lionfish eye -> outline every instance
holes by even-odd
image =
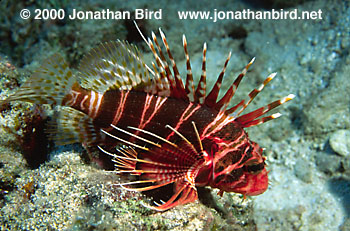
[[[262,170],[264,169],[265,165],[265,164],[266,163],[262,162],[258,164],[245,165],[244,168],[244,170],[247,172],[254,173],[258,173]]]

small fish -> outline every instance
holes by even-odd
[[[162,211],[197,200],[197,187],[208,186],[219,189],[219,195],[228,192],[240,193],[247,197],[263,193],[268,188],[268,174],[262,148],[256,143],[250,140],[244,128],[257,125],[278,117],[280,113],[264,116],[269,111],[294,98],[292,94],[243,115],[244,110],[264,87],[270,81],[275,77],[276,73],[270,74],[260,86],[249,93],[247,101],[243,100],[233,107],[228,106],[238,86],[255,59],[250,61],[229,88],[221,99],[217,99],[231,52],[228,56],[211,91],[206,93],[206,59],[207,45],[203,45],[202,73],[197,87],[195,87],[185,35],[183,38],[183,46],[186,59],[187,75],[184,84],[181,78],[164,33],[159,28],[163,49],[152,31],[152,39],[146,38],[139,32],[154,56],[154,61],[150,67],[143,60],[141,54],[135,46],[125,41],[117,41],[104,43],[94,49],[82,59],[77,76],[73,75],[67,64],[61,56],[55,55],[48,59],[18,91],[1,103],[17,100],[41,104],[61,105],[56,121],[46,131],[53,134],[57,144],[65,144],[79,142],[86,146],[98,146],[101,151],[111,156],[116,168],[115,174],[128,174],[137,176],[138,180],[117,184],[121,187],[139,192],[172,187],[172,193],[167,200],[150,207],[158,211]],[[111,147],[116,147],[116,154],[106,150]]]

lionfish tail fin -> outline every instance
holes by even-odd
[[[79,111],[72,108],[66,107],[62,107],[56,116],[54,116],[53,120],[49,122],[46,131],[49,135],[49,139],[54,140],[57,145],[71,144],[79,142],[87,145],[90,144],[96,143],[101,140],[101,135],[98,128],[94,126],[92,118],[85,114]]]
[[[57,54],[55,54],[48,59],[41,67],[37,69],[34,73],[18,90],[15,94],[10,96],[0,104],[6,103],[12,101],[22,101],[40,104],[62,105],[63,100],[67,94],[71,91],[71,89],[76,82],[76,79],[73,75],[67,64],[61,56]]]

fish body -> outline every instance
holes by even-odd
[[[197,187],[209,186],[220,190],[219,194],[226,192],[236,192],[246,196],[262,194],[268,187],[268,177],[262,152],[258,144],[250,140],[244,128],[256,125],[278,117],[280,113],[261,117],[274,108],[288,101],[295,96],[290,95],[251,112],[242,115],[243,111],[254,98],[275,75],[271,74],[260,86],[249,93],[247,101],[243,100],[232,108],[228,106],[238,86],[254,59],[245,67],[221,99],[217,99],[222,80],[231,55],[230,53],[212,90],[207,95],[206,88],[206,43],[203,48],[202,74],[197,87],[194,86],[186,38],[182,37],[186,59],[187,73],[185,84],[183,83],[164,34],[160,31],[165,53],[153,32],[152,39],[144,39],[154,56],[154,61],[151,66],[146,65],[136,47],[123,41],[105,43],[94,49],[81,60],[78,76],[74,76],[62,57],[55,55],[48,59],[16,93],[8,98],[5,102],[19,100],[42,104],[62,105],[55,122],[50,124],[48,132],[55,134],[54,139],[59,144],[80,142],[87,146],[98,146],[103,153],[112,156],[116,168],[115,173],[137,175],[138,180],[117,184],[127,190],[148,191],[170,186],[173,192],[166,201],[150,208],[162,211],[197,200]],[[106,147],[116,147],[116,153],[108,152]]]

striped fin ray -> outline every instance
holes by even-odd
[[[124,90],[139,89],[143,90],[146,86],[151,84],[150,75],[149,76],[150,68],[143,62],[141,54],[135,46],[125,41],[119,41],[108,42],[100,44],[97,48],[93,48],[82,60],[79,67],[81,80],[84,85],[88,86],[89,89],[102,93],[103,93],[109,89],[119,89]]]
[[[255,58],[253,58],[245,67],[242,71],[237,77],[233,83],[222,98],[216,103],[214,107],[218,110],[221,110],[222,108],[226,109],[227,105],[229,104],[235,93],[241,81],[246,74],[249,68],[253,63],[255,60]],[[229,112],[228,114],[230,114]]]
[[[187,95],[186,94],[181,77],[180,76],[176,63],[171,53],[168,43],[164,34],[162,30],[160,28],[159,30],[160,34],[164,45],[166,48],[168,56],[172,64],[173,72],[176,85],[173,93],[174,97],[179,98],[183,98]]]
[[[93,124],[93,119],[87,115],[75,109],[68,107],[61,107],[57,115],[54,120],[50,121],[47,127],[46,131],[49,135],[50,139],[54,140],[57,145],[62,145],[74,143],[82,143],[85,145],[89,145],[98,143],[101,139],[101,135],[98,128]]]
[[[152,63],[153,69],[154,67],[155,78],[152,79],[153,83],[153,84],[148,87],[145,88],[145,91],[152,94],[162,96],[169,96],[170,94],[170,88],[169,84],[168,79],[163,76],[165,76],[164,69],[162,72],[158,72],[158,71],[154,63]]]
[[[282,115],[277,113],[258,119],[260,117],[267,113],[278,106],[287,102],[295,97],[295,95],[291,94],[279,100],[277,100],[269,104],[246,114],[239,116],[253,100],[263,89],[276,75],[278,73],[272,73],[267,77],[259,87],[254,89],[248,94],[249,98],[247,102],[243,100],[239,103],[231,108],[225,111],[226,114],[233,114],[235,121],[239,123],[244,127],[249,127],[257,125],[279,117]]]
[[[124,145],[115,149],[119,152],[117,154],[111,153],[105,150],[100,146],[98,146],[99,149],[106,154],[113,157],[113,161],[117,170],[113,172],[118,174],[127,173],[131,173],[136,175],[140,175],[142,173],[161,173],[163,172],[158,169],[146,170],[140,170],[136,169],[136,164],[139,163],[144,163],[149,164],[167,169],[166,173],[173,172],[175,173],[178,172],[177,167],[179,167],[171,164],[156,162],[154,161],[141,159],[137,158],[138,153],[136,151],[132,146],[128,146]],[[133,184],[131,183],[126,183],[129,184]],[[117,155],[119,154],[123,154],[121,155]]]
[[[166,60],[161,48],[157,40],[157,38],[153,31],[152,33],[152,35],[153,43],[151,39],[149,39],[149,43],[151,47],[151,49],[153,53],[156,58],[156,60],[158,56],[160,58],[157,63],[160,68],[165,70],[164,75],[169,82],[170,82],[171,88],[173,88],[175,87],[175,83],[173,79],[172,77],[171,79],[172,74],[170,70],[169,65]],[[158,54],[154,48],[153,42],[154,42],[157,48],[158,52]]]
[[[159,68],[161,73],[163,73],[162,76],[162,78],[166,78],[169,82],[172,88],[174,85],[174,81],[171,77],[171,73],[169,67],[169,66],[166,62],[165,57],[163,54],[158,42],[157,41],[156,37],[153,38],[159,52],[159,56],[158,54],[151,39],[149,37],[147,42],[146,40],[146,42],[147,44],[151,50],[153,54],[156,61],[156,63]],[[154,35],[153,31],[152,34],[153,35]]]
[[[267,113],[273,109],[286,102],[293,99],[296,96],[292,94],[289,95],[279,100],[277,100],[265,106],[248,113],[243,115],[236,118],[235,121],[239,123],[244,127],[248,127],[257,125],[268,121],[272,119],[278,118],[282,114],[278,113],[277,113],[258,119],[257,118]]]
[[[111,160],[115,163],[115,167],[119,169],[124,169],[122,170],[121,171],[125,172],[129,170],[129,171],[133,172],[136,167],[135,164],[136,162],[134,161],[136,157],[137,159],[137,152],[131,147],[127,146],[123,146],[118,149],[119,151],[125,158],[115,158],[115,154],[106,153],[113,157],[113,160]],[[101,150],[100,146],[98,146]]]
[[[206,55],[207,47],[205,42],[203,46],[202,66],[202,73],[197,87],[194,96],[194,102],[201,103],[199,104],[204,104],[204,103],[206,96]]]
[[[221,99],[218,101],[218,97],[221,87],[223,78],[229,61],[231,57],[231,51],[229,54],[224,64],[224,66],[216,82],[207,96],[206,91],[206,54],[207,48],[205,43],[203,47],[202,73],[196,90],[194,87],[193,78],[189,54],[188,54],[186,37],[183,34],[183,44],[186,62],[187,75],[184,86],[179,74],[176,64],[170,50],[168,43],[164,34],[161,30],[159,30],[164,45],[167,51],[167,56],[166,58],[157,40],[156,35],[152,32],[152,41],[150,38],[146,39],[139,29],[135,22],[135,25],[144,40],[151,50],[156,60],[157,67],[153,69],[159,68],[160,72],[160,79],[168,79],[170,92],[167,96],[184,99],[201,105],[205,105],[218,111],[220,115],[231,116],[235,121],[239,121],[246,126],[251,126],[259,124],[278,117],[279,114],[276,114],[258,119],[261,116],[268,112],[273,108],[288,101],[294,97],[294,95],[290,95],[278,101],[273,102],[266,106],[258,109],[253,112],[249,113],[244,117],[240,115],[256,96],[261,92],[268,82],[272,80],[275,77],[276,73],[271,73],[258,88],[253,90],[248,94],[249,98],[247,101],[243,100],[231,108],[228,107],[241,81],[246,74],[248,70],[255,60],[255,57],[249,62],[237,77]],[[167,60],[170,60],[173,68],[171,73]]]
[[[163,73],[164,69],[164,75],[159,76],[162,78],[166,78],[169,83],[169,95],[165,95],[171,97],[185,99],[183,100],[188,100],[188,98],[179,72],[175,61],[170,50],[168,43],[164,34],[160,28],[159,32],[161,36],[163,44],[166,49],[167,57],[164,54],[155,34],[152,31],[152,39],[148,38],[146,39],[135,22],[135,25],[139,32],[141,36],[146,43],[150,49],[155,59],[157,67],[160,71],[158,72]],[[172,71],[171,71],[168,63],[168,59],[171,63],[172,67]]]
[[[195,201],[197,198],[197,194],[195,186],[195,179],[199,169],[204,163],[203,154],[198,152],[192,143],[172,127],[168,125],[166,127],[174,132],[180,137],[180,141],[176,144],[166,139],[148,131],[132,127],[128,127],[133,131],[139,131],[141,135],[146,135],[151,138],[145,138],[145,136],[136,135],[121,128],[110,125],[117,131],[135,138],[140,142],[131,143],[107,132],[103,130],[104,133],[124,143],[127,147],[123,146],[117,148],[118,153],[111,153],[99,147],[103,152],[113,157],[113,161],[115,164],[117,174],[131,174],[140,176],[138,180],[117,184],[128,190],[141,192],[148,191],[163,187],[168,185],[172,185],[174,193],[167,201],[161,204],[155,204],[158,206],[151,206],[152,209],[163,211],[184,203]]]
[[[187,48],[187,43],[185,35],[183,35],[183,44],[186,60],[187,75],[186,80],[185,90],[190,101],[192,102],[194,101],[194,97],[195,91],[193,77],[190,61],[190,59]]]
[[[212,107],[217,104],[216,103],[221,86],[223,78],[224,75],[227,67],[227,65],[231,57],[231,52],[230,52],[224,64],[223,70],[221,72],[218,78],[211,91],[207,96],[205,100],[205,104],[209,107]]]
[[[257,89],[253,89],[248,95],[249,97],[249,99],[246,103],[242,104],[242,108],[237,112],[235,116],[238,117],[245,109],[253,100],[263,89],[276,75],[278,73],[273,73],[269,75]]]
[[[168,201],[161,203],[163,204],[154,203],[158,206],[145,206],[147,207],[154,210],[159,211],[164,211],[172,208],[178,205],[182,205],[187,203],[194,202],[198,197],[197,190],[195,186],[190,182],[186,182],[182,181],[182,182],[177,183],[175,187],[175,192],[176,192]]]
[[[60,55],[56,54],[48,59],[41,67],[37,69],[34,73],[19,89],[15,94],[10,96],[5,100],[1,102],[1,104],[16,100],[41,104],[61,105],[64,98],[70,91],[76,81],[76,80],[64,59]]]

